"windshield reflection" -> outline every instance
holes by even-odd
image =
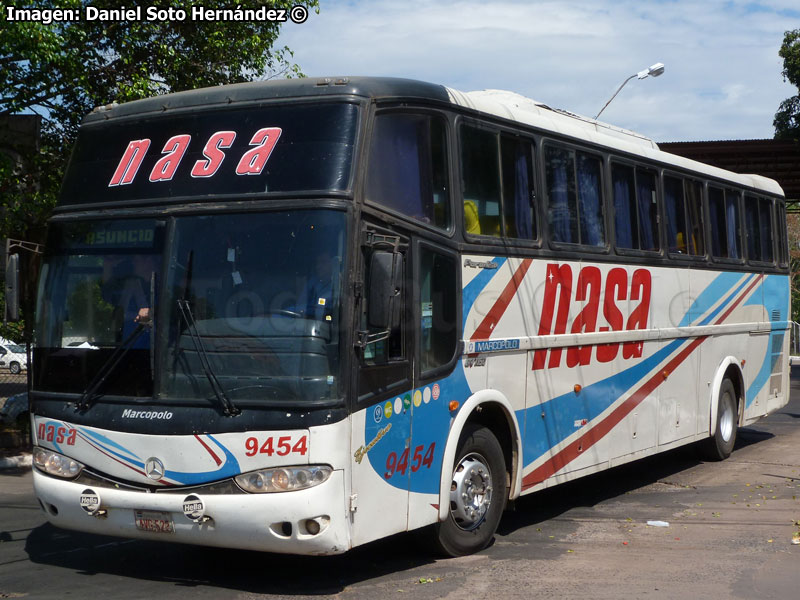
[[[88,226],[89,230],[149,227],[153,232],[149,248],[141,248],[121,234],[111,235],[117,246],[104,244],[102,250],[73,241],[87,234],[87,224],[55,226],[51,240],[61,246],[47,258],[40,285],[34,389],[81,393],[108,356],[142,321],[149,325],[99,391],[104,395],[152,396],[161,402],[203,402],[218,406],[221,397],[234,403],[320,401],[339,397],[339,321],[342,271],[346,235],[343,211],[300,210],[283,212],[201,215],[176,218],[172,223],[171,248],[164,247],[166,225],[150,221],[102,222]],[[188,309],[182,318],[179,303]]]
[[[43,390],[82,393],[97,372],[125,339],[129,338],[140,322],[152,325],[150,313],[159,283],[166,222],[139,219],[88,222],[53,226],[47,244],[48,251],[40,278],[34,353],[34,388]],[[125,362],[110,375],[106,387],[119,394],[138,396],[152,396],[153,339],[149,327],[133,341]]]

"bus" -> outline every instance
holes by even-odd
[[[439,85],[404,79],[353,77],[257,82],[183,92],[95,109],[83,122],[49,226],[38,286],[30,389],[35,493],[48,520],[59,527],[109,535],[283,553],[336,554],[386,536],[423,528],[440,552],[456,557],[487,547],[508,503],[526,494],[686,444],[695,444],[709,459],[724,460],[734,448],[737,430],[784,405],[788,400],[789,280],[785,201],[778,183],[760,176],[736,174],[666,153],[646,137],[502,91],[461,92]]]

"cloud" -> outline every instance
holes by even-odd
[[[387,0],[336,2],[322,0],[321,11],[302,25],[286,25],[279,41],[295,50],[295,59],[308,75],[374,75],[407,77],[436,82],[463,90],[494,88],[508,89],[561,108],[593,117],[626,77],[658,61],[666,64],[666,73],[657,79],[631,80],[603,114],[603,119],[661,140],[727,139],[772,137],[772,118],[780,102],[797,91],[781,79],[782,60],[777,55],[785,30],[800,26],[800,14],[794,1],[766,0],[760,2],[710,0],[700,3],[689,0],[656,1],[610,0],[480,2],[475,0],[432,2],[409,0],[400,3]]]

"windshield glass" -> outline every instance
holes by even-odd
[[[165,403],[195,401],[214,403],[217,399],[204,367],[206,363],[230,399],[245,406],[252,402],[295,403],[339,398],[339,314],[346,230],[344,212],[325,210],[295,210],[280,212],[199,215],[175,218],[169,225],[148,221],[153,238],[146,252],[143,247],[106,247],[102,250],[66,240],[81,237],[72,230],[112,231],[122,223],[131,230],[146,222],[133,221],[54,226],[50,240],[62,246],[47,257],[40,287],[34,389],[82,393],[107,355],[135,329],[143,307],[153,316],[153,326],[137,339],[99,392],[103,395],[149,395]],[[147,274],[155,285],[151,294]],[[163,240],[173,240],[166,248]]]
[[[134,332],[142,315],[149,314],[159,282],[164,241],[165,222],[151,219],[113,220],[54,225],[50,229],[38,296],[34,359],[34,386],[40,390],[82,393],[91,378],[122,342]],[[133,343],[123,364],[111,374],[105,390],[124,395],[152,396],[152,336],[148,328]]]

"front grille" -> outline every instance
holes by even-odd
[[[189,486],[154,486],[136,485],[118,480],[84,469],[79,477],[72,481],[80,484],[95,487],[145,493],[200,493],[208,495],[237,494],[246,494],[230,479],[205,484]]]

